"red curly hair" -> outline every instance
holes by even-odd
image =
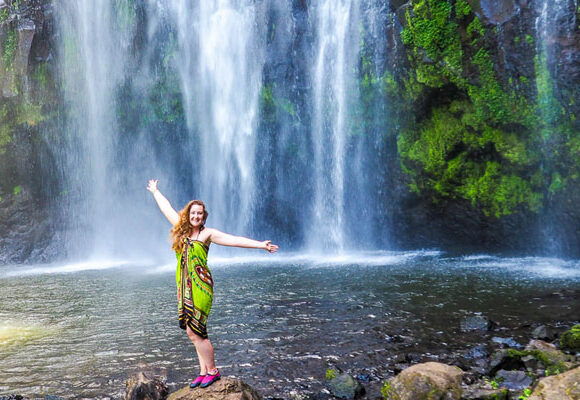
[[[189,216],[191,207],[194,205],[199,205],[203,207],[204,212],[203,223],[205,223],[209,214],[203,201],[199,200],[192,200],[178,213],[179,217],[179,222],[175,225],[173,227],[170,232],[170,236],[172,241],[172,249],[180,254],[183,250],[184,244],[184,240],[191,235],[193,227],[190,222]]]

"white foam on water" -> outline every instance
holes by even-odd
[[[565,260],[557,258],[545,257],[531,257],[509,258],[502,258],[491,257],[482,259],[482,262],[477,262],[479,259],[469,260],[464,259],[462,260],[474,262],[470,267],[475,268],[482,268],[495,271],[509,272],[515,274],[525,273],[527,276],[531,276],[539,278],[566,279],[575,279],[580,278],[580,260]]]
[[[87,261],[62,264],[34,265],[24,265],[8,266],[3,268],[5,272],[0,274],[0,278],[49,274],[60,274],[73,273],[94,270],[104,270],[125,267],[135,264],[126,261],[116,260],[91,260]]]
[[[311,267],[336,267],[354,265],[352,264],[374,266],[403,264],[418,258],[432,258],[441,256],[441,252],[436,250],[419,250],[406,252],[388,251],[353,252],[346,254],[329,255],[301,253],[285,253],[238,256],[209,256],[208,263],[211,268],[220,268],[252,264],[256,266],[277,265],[302,265]],[[137,263],[124,260],[89,260],[81,262],[62,263],[43,265],[23,265],[5,266],[0,273],[0,279],[12,277],[48,274],[63,274],[99,270],[139,267],[143,273],[154,274],[175,273],[176,263],[174,259],[169,262],[160,264],[149,261]]]

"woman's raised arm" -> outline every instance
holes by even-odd
[[[279,247],[278,245],[272,244],[270,240],[263,241],[259,241],[251,239],[244,237],[231,235],[212,228],[208,228],[210,231],[209,238],[211,242],[221,245],[226,246],[248,248],[253,248],[262,249],[267,251],[273,253],[277,251]]]
[[[158,184],[158,180],[149,180],[147,188],[153,195],[159,208],[171,224],[174,226],[179,222],[179,215],[175,209],[171,205],[167,198],[160,192],[157,186]]]

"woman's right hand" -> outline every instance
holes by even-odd
[[[148,181],[147,191],[148,190],[154,194],[157,190],[158,192],[157,184],[158,186],[158,180],[154,180],[152,179]]]

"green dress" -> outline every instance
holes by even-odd
[[[211,308],[213,297],[213,281],[210,270],[207,266],[207,256],[209,248],[206,244],[200,241],[187,238],[184,241],[184,247],[182,253],[176,253],[178,261],[176,276],[178,304],[178,315],[180,328],[185,329],[188,327],[196,334],[204,338],[208,338],[207,331],[207,321]]]

